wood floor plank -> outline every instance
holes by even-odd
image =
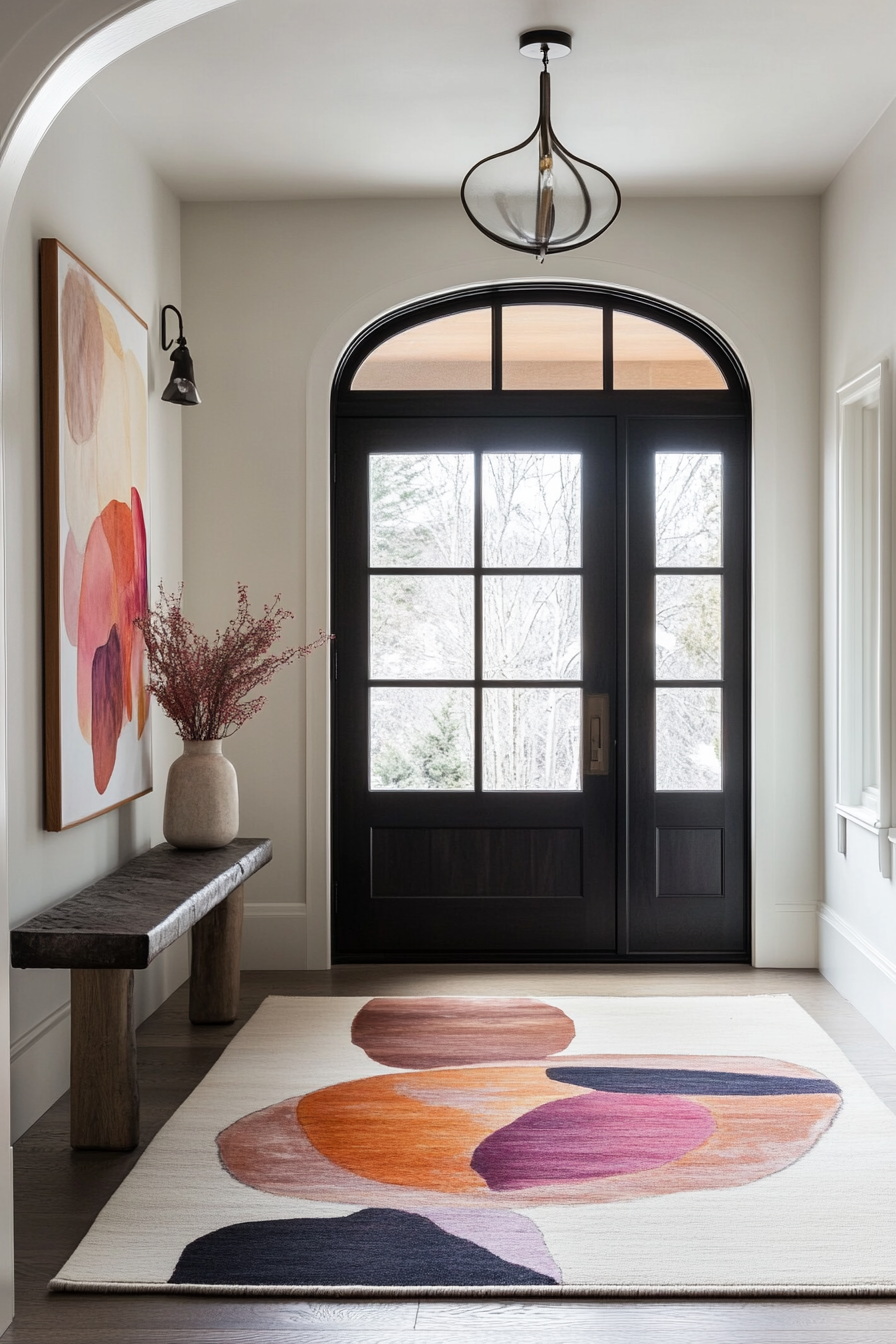
[[[66,1260],[155,1133],[192,1090],[268,994],[362,996],[379,994],[718,995],[790,993],[829,1033],[884,1100],[896,1111],[896,1051],[815,971],[763,971],[743,966],[401,966],[342,966],[319,972],[243,972],[239,1018],[230,1026],[191,1026],[187,1016],[188,986],[182,986],[138,1031],[138,1069],[141,1091],[141,1146],[134,1154],[71,1152],[68,1146],[68,1096],[56,1103],[15,1146],[17,1317],[3,1344],[283,1344],[312,1340],[320,1344],[485,1344],[620,1344],[896,1344],[896,1300],[565,1301],[561,1302],[433,1301],[337,1302],[306,1302],[283,1299],[47,1294],[46,1284]]]
[[[316,1328],[309,1334],[292,1330],[241,1330],[222,1332],[218,1329],[193,1329],[146,1330],[139,1326],[124,1330],[80,1331],[50,1334],[16,1330],[3,1337],[11,1344],[74,1344],[220,1344],[224,1339],[229,1344],[295,1344],[306,1339],[317,1344],[410,1344],[415,1339],[424,1344],[469,1344],[472,1335],[465,1331],[438,1332],[431,1335],[412,1331],[382,1331]],[[798,1331],[744,1332],[724,1327],[695,1332],[670,1325],[648,1333],[641,1329],[601,1331],[599,1335],[588,1329],[573,1329],[565,1337],[569,1344],[892,1344],[896,1334],[859,1329],[848,1333],[824,1330]],[[537,1344],[552,1337],[534,1329],[521,1331],[514,1336],[516,1344]]]
[[[641,1300],[633,1301],[605,1300],[549,1302],[424,1300],[420,1303],[417,1319],[417,1331],[483,1329],[489,1332],[536,1328],[546,1330],[586,1327],[618,1328],[634,1326],[651,1331],[670,1321],[677,1329],[714,1330],[720,1322],[745,1332],[822,1328],[848,1330],[860,1327],[869,1330],[896,1330],[896,1300],[844,1299],[714,1299],[706,1302],[689,1299]]]
[[[16,1329],[2,1337],[10,1344],[76,1344],[188,1344],[220,1344],[223,1339],[229,1344],[294,1344],[298,1341],[313,1340],[315,1344],[412,1344],[414,1337],[413,1330],[372,1330],[368,1327],[356,1329],[349,1328],[331,1329],[314,1326],[306,1330],[294,1327],[284,1330],[241,1330],[222,1332],[220,1328],[146,1330],[140,1327],[132,1327],[125,1333],[121,1327],[108,1330],[75,1330],[55,1335]],[[451,1340],[460,1340],[463,1336],[453,1335]]]
[[[48,1308],[52,1308],[52,1321],[65,1329],[66,1337],[134,1327],[157,1332],[215,1330],[222,1339],[235,1332],[318,1331],[322,1329],[397,1331],[413,1331],[418,1304],[412,1300],[385,1303],[357,1301],[340,1304],[264,1298],[243,1299],[197,1296],[171,1298],[159,1295],[43,1295],[43,1299],[16,1313],[15,1327],[38,1332],[46,1327]]]

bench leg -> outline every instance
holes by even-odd
[[[139,1143],[139,1098],[137,1082],[133,971],[73,969],[71,973],[71,1098],[70,1139],[72,1148],[130,1151]]]
[[[191,1022],[195,1024],[223,1024],[233,1022],[238,1015],[240,987],[240,954],[243,914],[243,887],[238,887],[222,902],[196,923],[192,931],[192,953],[189,1012]]]

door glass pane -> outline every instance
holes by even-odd
[[[658,567],[719,567],[722,561],[722,458],[720,453],[688,453],[658,452],[655,459],[656,532],[656,562]]]
[[[437,319],[414,326],[385,341],[372,352],[360,366],[352,381],[352,391],[385,390],[489,390],[492,386],[491,359],[492,308],[482,308]]]
[[[483,564],[487,567],[578,567],[581,562],[581,456],[577,454],[551,453],[485,453],[482,459]]]
[[[656,787],[658,791],[719,791],[722,786],[721,755],[721,716],[722,692],[720,688],[667,687],[656,690]]]
[[[573,791],[581,788],[581,692],[577,689],[546,689],[540,688],[510,689],[484,688],[483,694],[483,786],[485,790],[544,790]]]
[[[581,580],[579,576],[541,575],[483,576],[483,675],[485,679],[578,680],[581,675]]]
[[[603,388],[603,309],[569,305],[515,305],[502,308],[502,385],[505,390],[598,389]]]
[[[474,670],[473,659],[474,584],[472,576],[444,575],[372,575],[370,579],[370,676],[375,679],[407,678],[472,679]]]
[[[466,688],[375,687],[370,690],[370,786],[372,790],[471,790],[473,786],[473,690]]]
[[[664,324],[621,312],[614,312],[613,329],[613,348],[614,388],[619,389],[725,389],[727,384],[715,362],[695,342]]]
[[[369,471],[370,563],[372,567],[471,567],[473,563],[473,504],[474,476],[473,455],[468,453],[420,454],[371,454]]]
[[[721,575],[656,575],[656,679],[684,680],[721,678]]]

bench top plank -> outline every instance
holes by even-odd
[[[270,839],[238,838],[225,847],[211,850],[184,850],[162,843],[128,862],[118,870],[11,931],[12,966],[20,968],[134,969],[143,968],[273,857]]]

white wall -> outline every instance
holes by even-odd
[[[180,745],[163,716],[153,715],[154,794],[58,835],[42,830],[42,695],[38,280],[37,239],[57,236],[115,289],[150,325],[150,414],[151,581],[179,582],[182,564],[180,411],[159,403],[157,392],[167,379],[167,358],[158,347],[159,302],[178,301],[180,289],[180,205],[148,167],[91,92],[83,92],[59,116],[30,163],[14,204],[3,260],[3,345],[5,362],[3,392],[5,575],[8,609],[7,627],[10,923],[14,925],[76,891],[162,838],[160,822],[166,770]],[[69,977],[65,971],[15,971],[11,972],[12,1110],[13,1139],[68,1087]],[[138,976],[137,1003],[140,1018],[152,1011],[189,973],[184,940]]]
[[[816,912],[821,880],[819,698],[818,201],[766,199],[628,201],[610,233],[589,248],[539,267],[491,244],[474,231],[455,200],[184,205],[182,218],[185,319],[204,403],[184,418],[185,602],[193,617],[213,629],[231,613],[237,579],[246,580],[257,603],[279,591],[297,616],[296,636],[303,639],[328,620],[328,391],[340,352],[356,330],[390,307],[455,286],[523,278],[564,278],[616,284],[662,296],[707,317],[734,343],[751,378],[755,415],[755,804],[754,808],[755,958],[759,965],[812,966],[816,957]],[[310,966],[327,964],[327,681],[319,654],[316,662],[278,674],[267,709],[227,746],[239,772],[243,833],[273,835],[275,860],[253,883],[249,921],[257,957],[301,966],[300,921],[306,907]]]
[[[892,379],[896,343],[896,104],[891,106],[848,161],[824,197],[822,271],[823,313],[822,370],[825,574],[824,657],[825,673],[824,728],[826,747],[824,809],[826,883],[824,905],[820,912],[820,965],[824,974],[896,1046],[896,879],[885,879],[880,875],[876,837],[847,822],[847,855],[837,851],[836,786],[836,389],[887,357]]]

